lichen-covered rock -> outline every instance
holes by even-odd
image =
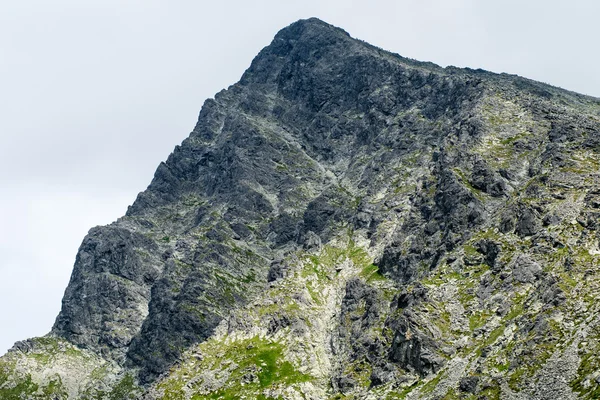
[[[600,101],[522,78],[469,69],[445,68],[400,57],[350,37],[346,32],[316,19],[299,21],[282,30],[257,56],[240,81],[205,102],[193,131],[156,170],[153,180],[117,222],[90,230],[80,247],[61,311],[49,336],[18,343],[0,362],[0,398],[43,399],[203,399],[228,398],[331,399],[501,399],[596,398],[600,397],[600,289],[598,220],[600,204]]]

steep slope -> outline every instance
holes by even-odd
[[[260,52],[239,82],[205,102],[192,134],[159,166],[148,189],[140,194],[125,216],[109,226],[93,228],[80,247],[59,316],[49,336],[18,343],[0,362],[0,398],[147,398],[151,399],[256,398],[509,398],[593,398],[600,393],[598,373],[598,257],[600,101],[518,77],[434,65],[406,59],[351,38],[346,32],[315,19],[298,21],[278,33],[272,43]]]

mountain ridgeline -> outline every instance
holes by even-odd
[[[157,169],[152,182],[116,223],[91,229],[82,242],[57,320],[48,336],[18,342],[0,361],[0,399],[557,399],[600,398],[600,100],[511,75],[439,66],[407,59],[350,37],[346,32],[314,18],[296,22],[277,33],[272,43],[258,54],[240,81],[204,103],[194,130]]]

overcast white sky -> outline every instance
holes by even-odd
[[[270,1],[114,0],[19,0],[0,3],[0,355],[17,340],[46,334],[55,320],[80,242],[91,226],[110,223],[124,213],[137,194],[149,184],[156,167],[192,129],[203,101],[238,80],[260,49],[269,44],[276,31],[298,19],[315,16],[345,29],[353,36],[408,57],[445,65],[465,66],[518,74],[565,88],[600,97],[598,34],[599,1],[593,0],[498,1],[452,0],[344,1],[305,0],[301,2]]]

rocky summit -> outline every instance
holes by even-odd
[[[139,194],[124,216],[110,225],[91,229],[79,249],[60,312],[49,335],[19,342],[0,360],[0,399],[503,399],[598,399],[600,390],[600,100],[516,76],[434,65],[407,59],[350,37],[345,31],[313,18],[286,26],[256,57],[240,81],[204,103],[194,130],[159,166],[147,190]]]

